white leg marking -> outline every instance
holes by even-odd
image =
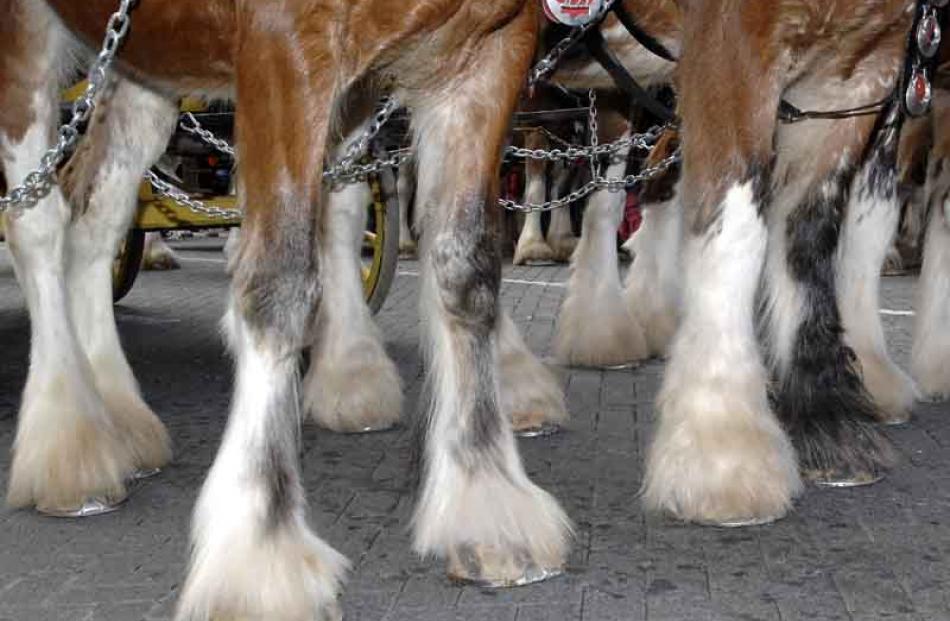
[[[551,218],[547,238],[547,244],[553,250],[556,261],[568,262],[575,251],[579,241],[574,232],[569,208],[565,207],[551,211]]]
[[[950,397],[950,306],[950,227],[947,216],[950,203],[950,160],[942,159],[932,163],[928,176],[928,189],[927,194],[930,199],[930,215],[924,250],[923,263],[920,276],[912,354],[912,372],[922,391],[927,397],[943,399]]]
[[[371,194],[367,184],[357,183],[330,193],[327,203],[328,221],[325,240],[321,247],[321,276],[324,294],[318,317],[310,368],[304,383],[304,402],[307,413],[323,426],[340,432],[359,432],[389,428],[400,419],[402,403],[402,388],[398,370],[385,352],[382,337],[364,300],[362,289],[360,251]]]
[[[89,184],[89,200],[69,231],[67,283],[72,314],[79,339],[92,366],[97,387],[114,422],[136,457],[136,466],[147,469],[163,466],[170,458],[169,440],[162,424],[143,400],[136,380],[123,352],[116,329],[112,298],[112,263],[120,242],[127,232],[138,203],[138,192],[143,172],[164,150],[177,118],[177,109],[171,101],[153,94],[127,81],[122,81],[110,98],[106,115],[101,125],[92,127],[90,139],[102,140],[106,156],[103,161],[92,161],[77,173],[77,184]],[[86,188],[79,187],[75,189],[81,197],[87,194]]]
[[[409,257],[415,257],[417,250],[417,245],[413,235],[410,219],[410,207],[412,203],[415,191],[415,174],[414,165],[406,162],[399,170],[397,181],[397,191],[399,207],[400,236],[399,240],[400,254]]]
[[[177,255],[174,251],[164,240],[159,232],[147,232],[145,238],[145,242],[142,263],[142,269],[156,271],[181,269],[180,261]]]
[[[520,265],[533,261],[552,261],[555,257],[555,253],[545,240],[542,230],[541,212],[530,212],[525,215],[524,224],[517,242],[513,260],[513,265]],[[540,204],[545,202],[547,191],[546,168],[541,162],[529,161],[526,165],[526,179],[525,192],[523,200],[523,204]]]
[[[688,240],[685,257],[687,272],[684,320],[675,337],[659,400],[659,427],[648,455],[644,495],[648,508],[668,511],[685,520],[720,522],[773,519],[785,515],[801,486],[794,449],[769,408],[765,387],[766,377],[753,327],[753,306],[768,235],[754,205],[751,182],[731,187],[723,202],[721,218],[705,233]]]
[[[884,260],[895,234],[899,217],[899,206],[896,197],[886,200],[876,196],[868,196],[862,185],[867,183],[865,173],[859,173],[851,193],[852,199],[848,205],[837,256],[836,281],[838,303],[845,332],[845,339],[858,356],[860,370],[866,388],[885,416],[884,422],[903,422],[909,418],[912,406],[918,395],[917,389],[910,377],[892,361],[888,353],[879,311],[879,297],[880,275]]]
[[[31,318],[30,369],[20,411],[7,499],[14,506],[36,505],[45,510],[67,510],[79,507],[89,497],[123,498],[125,477],[133,468],[133,455],[120,439],[93,381],[92,370],[80,346],[69,312],[70,305],[66,287],[66,232],[71,213],[59,189],[55,187],[47,198],[18,218],[6,218],[6,234],[14,259],[17,276],[26,298]],[[19,184],[48,147],[52,121],[59,112],[53,83],[34,94],[33,111],[37,120],[17,144],[0,133],[0,152],[8,184]],[[50,76],[54,73],[59,45],[52,45],[44,58]]]
[[[554,261],[555,253],[545,240],[542,230],[541,213],[536,211],[525,214],[525,221],[518,239],[513,260],[513,265],[522,265],[529,262]],[[529,189],[526,193],[525,202],[544,202],[544,179],[530,178],[529,183]],[[532,198],[531,185],[541,185],[541,198]]]
[[[627,274],[624,293],[627,307],[643,331],[650,356],[665,356],[679,322],[681,311],[681,281],[683,277],[681,254],[683,245],[682,234],[682,208],[675,198],[669,202],[643,206],[643,221],[640,228],[632,238],[631,248],[634,261]]]
[[[549,424],[558,425],[566,421],[568,415],[564,401],[564,394],[559,382],[552,372],[532,353],[524,341],[517,327],[507,312],[502,311],[499,328],[501,407],[503,413],[508,415],[516,432],[530,431],[540,429]]]
[[[341,618],[336,599],[348,561],[310,531],[305,517],[306,508],[297,470],[297,428],[299,421],[296,388],[296,357],[269,343],[270,339],[252,336],[232,308],[224,320],[237,361],[236,387],[232,409],[223,441],[198,499],[193,520],[193,551],[189,574],[179,602],[176,621],[208,621],[212,619],[277,619],[291,621],[329,621]]]
[[[482,228],[484,214],[448,211],[484,208],[476,203],[477,192],[463,192],[456,184],[466,182],[467,164],[480,167],[483,162],[467,160],[465,153],[455,150],[451,158],[445,157],[445,136],[466,136],[469,117],[458,110],[472,110],[472,106],[493,105],[479,95],[477,80],[447,101],[420,105],[414,110],[419,172],[419,197],[425,213],[422,250],[424,265],[421,306],[426,328],[428,384],[432,394],[427,430],[425,475],[413,524],[415,550],[422,554],[436,554],[447,558],[451,575],[509,585],[542,578],[563,566],[570,536],[569,521],[555,499],[531,482],[523,467],[508,417],[502,415],[498,371],[498,293],[490,283],[477,285],[477,299],[467,298],[473,291],[463,290],[474,280],[480,283],[492,277],[491,256],[471,256],[475,252],[490,252],[490,232]],[[468,225],[460,225],[459,217],[467,218]],[[489,74],[495,68],[482,67]],[[472,304],[460,303],[460,296]]]
[[[623,299],[619,273],[616,236],[625,203],[625,193],[602,190],[592,195],[585,213],[582,237],[572,259],[572,271],[568,286],[568,293],[562,305],[558,319],[555,348],[559,360],[566,364],[589,366],[609,366],[641,361],[648,357],[646,342],[642,329],[630,312]],[[607,176],[621,176],[626,167],[626,158],[618,154],[618,159],[609,166]]]

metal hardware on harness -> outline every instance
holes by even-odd
[[[28,173],[21,184],[11,189],[5,197],[0,197],[0,213],[9,210],[13,216],[34,207],[51,192],[54,185],[57,168],[75,146],[81,134],[80,127],[89,120],[96,105],[96,98],[106,83],[108,71],[122,42],[128,33],[131,21],[129,16],[137,0],[121,0],[118,10],[109,17],[105,37],[100,50],[88,72],[86,89],[72,105],[70,121],[60,127],[56,144],[44,153],[38,168]]]
[[[586,24],[576,27],[563,39],[556,44],[531,70],[528,77],[528,88],[532,87],[552,73],[559,63],[562,56],[581,40],[588,31],[598,26],[604,18],[612,9],[617,0],[607,0],[602,7],[599,15]]]
[[[588,94],[589,108],[588,131],[592,149],[596,149],[599,145],[599,134],[598,117],[596,103],[596,93],[594,89],[589,89]],[[592,178],[596,178],[600,176],[601,168],[599,158],[591,157],[589,160]]]
[[[630,98],[659,119],[665,121],[669,121],[676,117],[674,112],[660,103],[645,90],[627,70],[616,56],[610,49],[599,30],[594,29],[587,32],[584,38],[585,45],[590,53],[608,73],[621,91],[627,94]]]
[[[646,49],[655,55],[665,60],[672,62],[676,62],[675,56],[657,39],[642,29],[622,2],[618,2],[614,7],[614,11],[621,23],[630,34]]]
[[[823,111],[802,111],[785,100],[780,101],[778,112],[778,120],[787,124],[797,123],[806,120],[830,120],[843,119],[867,115],[879,114],[893,98],[893,94],[877,102],[847,109]]]
[[[943,35],[940,22],[940,12],[947,6],[947,0],[919,0],[913,26],[908,41],[908,53],[901,79],[899,90],[902,94],[901,101],[904,112],[911,117],[923,116],[930,108],[933,96],[932,81],[935,69],[937,53],[942,42]]]

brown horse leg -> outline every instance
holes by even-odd
[[[297,364],[321,297],[318,269],[323,162],[329,126],[343,78],[333,60],[336,50],[317,48],[333,40],[329,33],[312,32],[306,54],[298,48],[300,41],[277,28],[272,3],[264,3],[270,15],[265,29],[252,3],[244,6],[239,27],[236,128],[240,163],[239,194],[246,213],[238,251],[231,261],[233,279],[225,326],[236,361],[236,384],[227,431],[196,506],[193,527],[193,553],[189,574],[179,602],[178,621],[206,621],[210,619],[279,619],[289,621],[321,621],[340,618],[336,599],[346,560],[309,530],[298,464],[300,412]],[[306,17],[286,14],[280,24],[292,24]]]
[[[769,46],[775,39],[774,24],[763,23],[751,4],[714,2],[692,3],[687,13],[683,52],[679,68],[684,155],[682,188],[687,234],[684,259],[686,274],[683,321],[674,339],[658,403],[660,424],[648,456],[644,496],[648,508],[667,511],[685,520],[737,525],[772,520],[785,514],[801,485],[794,449],[770,408],[766,392],[766,374],[754,328],[754,302],[766,250],[767,230],[761,212],[768,183],[775,119],[781,85],[776,54]],[[747,54],[742,47],[754,40],[764,45]]]
[[[54,513],[74,511],[93,499],[110,503],[125,496],[124,479],[135,468],[135,455],[123,441],[95,385],[92,369],[69,317],[69,298],[66,285],[68,229],[71,213],[61,191],[55,186],[47,197],[18,217],[6,218],[6,232],[19,281],[29,308],[31,321],[30,367],[19,415],[7,499],[13,506],[35,506]],[[0,157],[9,186],[19,185],[50,145],[59,111],[59,86],[55,76],[60,75],[67,39],[46,9],[20,0],[0,0],[0,13],[6,16],[0,29]]]
[[[561,569],[565,558],[569,529],[567,519],[555,500],[531,482],[523,469],[509,420],[501,413],[497,371],[501,265],[497,237],[501,213],[497,203],[499,155],[537,35],[529,9],[525,9],[506,25],[483,39],[464,73],[454,78],[445,93],[418,95],[412,102],[418,146],[419,200],[423,212],[424,312],[428,318],[428,370],[433,393],[426,436],[424,481],[414,523],[415,549],[422,553],[447,557],[451,577],[499,586],[511,586],[541,579]]]

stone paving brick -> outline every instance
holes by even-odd
[[[572,417],[561,435],[518,442],[529,475],[558,498],[576,526],[574,545],[564,577],[511,591],[488,591],[449,583],[440,562],[411,554],[413,425],[422,419],[424,367],[419,350],[418,263],[405,262],[378,321],[405,385],[405,424],[393,431],[365,436],[338,436],[306,424],[303,431],[302,476],[311,509],[310,521],[324,539],[348,555],[353,565],[342,601],[347,621],[950,621],[950,429],[947,404],[920,404],[910,426],[889,430],[901,460],[883,484],[857,490],[806,490],[789,517],[773,525],[735,531],[684,525],[663,517],[645,515],[639,497],[645,451],[655,425],[654,400],[662,378],[663,361],[652,361],[634,370],[558,369]],[[187,562],[189,515],[220,441],[230,399],[232,362],[224,350],[218,328],[227,284],[218,240],[184,244],[185,269],[175,273],[143,273],[129,297],[115,308],[121,336],[146,398],[167,425],[175,445],[175,460],[161,476],[141,485],[120,513],[84,521],[54,520],[0,508],[0,621],[170,621]],[[6,478],[28,352],[28,318],[7,261],[0,260],[0,451],[0,479]],[[505,267],[502,300],[537,355],[550,359],[558,305],[564,297],[567,267]],[[883,318],[895,359],[906,367],[911,345],[911,317]],[[897,310],[912,309],[914,277],[897,277],[885,279],[881,306]]]

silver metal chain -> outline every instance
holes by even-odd
[[[582,39],[585,34],[592,28],[598,26],[603,18],[611,9],[616,0],[606,0],[597,17],[585,24],[575,28],[552,48],[531,70],[528,77],[528,87],[532,87],[551,74],[558,65],[563,55]]]
[[[193,198],[189,194],[158,176],[154,171],[150,170],[145,173],[145,178],[160,196],[166,197],[195,212],[216,219],[237,219],[243,215],[241,209],[223,209]]]
[[[75,146],[81,134],[80,127],[89,120],[96,106],[96,99],[107,82],[108,71],[114,60],[119,47],[128,33],[131,21],[130,14],[136,0],[121,0],[118,10],[109,17],[105,37],[100,50],[88,72],[86,89],[72,104],[70,120],[58,130],[57,143],[42,156],[39,167],[28,173],[21,184],[11,189],[5,197],[0,197],[0,212],[9,211],[14,215],[34,207],[51,192],[54,186],[57,168]]]
[[[527,149],[511,146],[505,149],[506,157],[552,161],[589,160],[593,172],[591,181],[564,197],[541,203],[522,204],[508,199],[499,199],[498,204],[508,210],[521,212],[548,211],[567,206],[590,195],[597,190],[620,191],[655,177],[680,159],[679,150],[654,166],[623,178],[608,178],[601,175],[596,163],[600,158],[631,149],[649,152],[663,132],[670,128],[671,124],[654,126],[642,133],[629,136],[610,143],[600,144],[597,135],[598,131],[596,97],[591,91],[588,119],[592,145],[583,146],[566,143],[564,149]],[[397,168],[414,155],[410,148],[392,150],[387,155],[364,164],[355,163],[366,154],[370,144],[398,107],[395,99],[387,98],[383,102],[364,133],[347,148],[347,155],[336,165],[324,172],[324,177],[334,184],[361,183],[369,176],[385,169]],[[240,215],[238,212],[212,207],[189,197],[185,192],[159,178],[150,172],[147,177],[159,193],[201,214],[221,218],[233,218]],[[219,142],[231,147],[200,126],[196,119],[187,119],[190,131],[218,149]]]
[[[642,169],[639,173],[633,174],[620,178],[613,178],[598,176],[566,196],[541,203],[531,203],[523,204],[507,199],[499,199],[499,205],[510,211],[525,213],[550,211],[567,206],[588,196],[598,190],[606,190],[612,192],[624,191],[640,183],[654,178],[665,171],[672,165],[680,160],[680,152],[678,150],[654,166]]]
[[[120,7],[109,19],[103,44],[88,73],[86,89],[72,105],[70,120],[60,128],[56,144],[44,154],[39,167],[27,174],[22,183],[10,190],[7,196],[0,198],[0,211],[19,212],[33,207],[50,193],[55,183],[56,170],[76,144],[81,135],[80,127],[89,120],[96,106],[96,99],[107,82],[108,72],[131,24],[130,13],[137,0],[120,0]],[[591,90],[589,121],[592,145],[586,147],[570,146],[564,149],[532,150],[510,147],[506,148],[506,156],[554,161],[583,158],[591,161],[593,180],[562,198],[542,204],[521,205],[513,201],[500,199],[498,203],[507,209],[518,211],[547,211],[564,206],[587,196],[598,189],[618,190],[654,176],[679,159],[678,151],[653,167],[622,179],[608,179],[600,176],[595,164],[599,158],[628,148],[649,149],[663,128],[654,128],[645,133],[600,146],[597,136],[597,114],[594,94]],[[389,152],[386,156],[364,164],[357,163],[364,158],[372,141],[399,106],[396,98],[386,97],[382,102],[366,129],[347,149],[345,156],[337,164],[324,171],[323,177],[334,184],[361,182],[368,176],[384,169],[397,167],[413,156],[410,149],[399,149]],[[198,213],[215,218],[232,219],[241,216],[240,210],[224,209],[194,199],[181,189],[162,179],[154,171],[148,171],[145,176],[158,193]],[[530,72],[528,82],[531,87],[552,72],[568,49],[578,42],[588,30],[598,24],[616,0],[607,0],[598,16],[589,23],[575,29],[552,49]],[[180,125],[183,130],[198,137],[219,151],[231,156],[235,155],[234,147],[202,126],[193,114],[186,112]]]
[[[371,141],[375,138],[399,106],[398,102],[394,97],[388,96],[382,99],[376,112],[364,132],[348,146],[344,157],[335,165],[324,172],[324,178],[334,182],[345,181],[351,170],[358,167],[357,162],[367,154]]]
[[[235,157],[235,150],[227,141],[217,137],[210,131],[204,128],[197,119],[190,111],[184,114],[179,126],[186,132],[196,136],[222,153]]]

